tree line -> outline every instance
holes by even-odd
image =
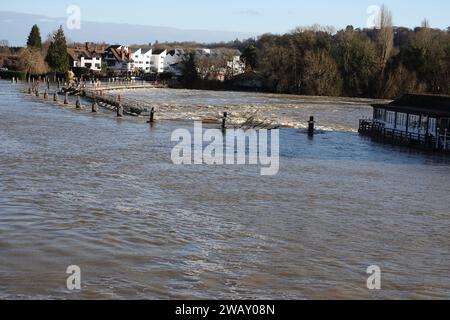
[[[386,7],[382,7],[377,28],[370,29],[356,29],[350,26],[335,33],[331,28],[316,26],[309,28],[299,28],[289,33],[282,35],[265,34],[247,44],[242,56],[249,71],[253,71],[261,80],[267,90],[272,92],[314,95],[383,98],[394,98],[407,92],[438,94],[450,94],[450,30],[432,29],[427,20],[423,21],[421,26],[413,29],[393,27],[392,14]]]
[[[245,62],[248,76],[256,79],[262,84],[263,90],[271,92],[310,95],[379,98],[395,98],[407,92],[438,94],[450,94],[450,26],[447,30],[433,29],[427,20],[423,21],[420,27],[413,29],[393,26],[392,14],[384,5],[380,11],[378,25],[371,29],[356,29],[351,26],[336,32],[333,28],[317,26],[296,29],[283,35],[265,34],[256,39],[238,40],[227,43],[202,45],[211,48],[219,47],[237,49],[242,52],[241,59]],[[29,35],[26,48],[21,49],[19,53],[19,69],[29,74],[44,74],[49,72],[64,74],[69,70],[69,58],[67,52],[67,43],[62,27],[51,35],[46,41],[42,42],[39,29],[35,24]],[[227,79],[225,85],[217,83],[212,86],[205,81],[201,81],[201,64],[192,57],[187,57],[183,68],[184,74],[180,80],[188,87],[199,87],[223,89],[233,88],[233,79]],[[197,47],[196,43],[188,43],[192,47]]]

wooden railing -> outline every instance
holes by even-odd
[[[440,150],[450,151],[450,133],[447,131],[438,135],[437,137],[432,135],[418,132],[408,132],[392,128],[386,128],[384,123],[379,122],[367,119],[361,119],[359,123],[359,134],[367,135],[377,140],[405,145],[420,146],[433,149]]]

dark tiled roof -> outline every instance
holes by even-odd
[[[86,58],[87,59],[91,59],[95,57],[100,58],[101,56],[101,54],[100,54],[95,51],[90,51],[85,49],[75,48],[70,48],[66,50],[70,56],[73,60],[77,60],[82,57]]]
[[[129,62],[133,62],[133,60],[132,59],[128,59],[128,55],[129,54],[125,53],[125,59],[122,59],[122,55],[121,50],[123,49],[117,49],[121,46],[115,47],[116,46],[112,46],[107,49],[107,52],[110,52],[114,58],[114,59],[120,63]]]
[[[410,94],[406,94],[400,98],[388,104],[374,104],[373,107],[383,107],[390,110],[401,112],[417,114],[426,114],[441,117],[450,117],[450,96],[440,95],[432,95]]]
[[[153,51],[153,55],[159,55],[165,51],[167,50],[163,49],[156,49],[154,50]]]

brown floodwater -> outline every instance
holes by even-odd
[[[176,166],[171,161],[171,132],[180,127],[192,129],[192,121],[159,121],[153,128],[145,124],[143,119],[128,117],[118,119],[108,110],[92,116],[87,108],[77,112],[74,107],[56,106],[22,94],[22,86],[0,80],[0,299],[346,299],[391,299],[450,298],[450,205],[450,160],[444,157],[371,142],[354,132],[360,117],[370,116],[371,110],[367,102],[307,98],[256,94],[172,91],[126,92],[126,98],[151,100],[151,96],[165,96],[177,110],[196,104],[198,108],[219,109],[220,113],[224,106],[257,106],[259,101],[275,113],[284,112],[288,122],[301,123],[307,114],[316,115],[317,121],[330,130],[311,139],[297,129],[281,129],[280,134],[280,170],[277,176],[262,177],[258,166]],[[70,293],[66,288],[66,267],[77,264],[82,270],[82,291]],[[366,268],[376,264],[382,269],[382,291],[368,291]]]

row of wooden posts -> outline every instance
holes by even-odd
[[[310,117],[310,119],[308,122],[308,136],[314,136],[315,132],[315,122],[314,117]],[[124,109],[120,103],[121,99],[120,94],[118,97],[119,105],[116,107],[117,117],[123,117]],[[222,120],[222,130],[226,130],[228,117],[228,113],[224,112]],[[155,122],[155,108],[153,107],[150,112],[149,120],[146,122],[151,124]],[[36,87],[30,87],[28,91],[29,95],[35,93],[36,97],[40,97],[39,89]],[[92,104],[92,113],[98,113],[98,105],[96,100],[94,97]],[[82,105],[80,95],[77,95],[75,106],[76,106],[76,109],[81,109]],[[64,105],[69,105],[69,95],[66,91],[64,98]],[[58,103],[58,95],[56,91],[53,95],[53,101]],[[48,88],[44,92],[44,100],[48,99]],[[12,79],[12,82],[17,81],[17,80]]]
[[[30,87],[27,93],[31,95],[34,93],[36,97],[40,97],[40,93],[37,87],[32,88]],[[120,103],[116,108],[117,117],[123,117],[124,113],[124,109]],[[150,114],[149,121],[146,123],[155,123],[155,108],[152,108]],[[76,109],[82,109],[82,104],[80,95],[77,95],[75,105]],[[92,104],[92,113],[98,113],[98,103],[94,97]],[[69,105],[69,94],[66,92],[64,96],[64,105]],[[54,91],[53,98],[53,102],[58,102],[59,98],[58,93]],[[43,97],[46,101],[48,99],[49,95],[47,88],[44,92]]]

